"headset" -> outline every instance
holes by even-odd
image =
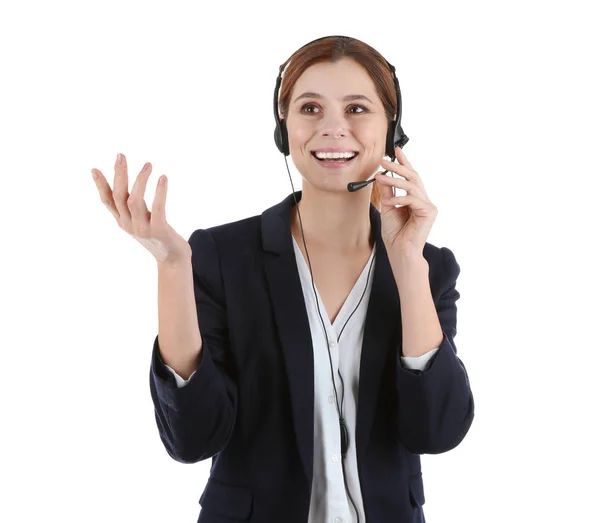
[[[342,457],[342,468],[346,490],[357,514],[358,523],[360,523],[360,517],[356,506],[349,491],[345,475],[344,462],[349,445],[349,435],[345,420],[342,414],[344,395],[344,382],[338,367],[338,372],[342,385],[342,407],[338,402],[338,396],[333,373],[333,368],[327,333],[323,318],[319,306],[310,259],[306,245],[299,208],[287,160],[290,153],[286,122],[279,118],[278,103],[279,91],[281,84],[283,72],[290,59],[281,65],[279,71],[274,92],[273,106],[276,125],[274,133],[275,143],[279,151],[283,153],[291,184],[299,220],[303,242],[307,255],[317,310],[324,330],[329,357],[332,378],[336,399],[336,405],[339,417]],[[403,147],[409,139],[402,129],[401,124],[402,108],[400,87],[395,71],[395,67],[386,60],[388,66],[393,76],[397,100],[396,111],[396,119],[389,122],[386,138],[386,146],[385,151],[392,161],[396,161],[395,146]],[[338,337],[338,342],[346,325],[361,303],[367,288],[373,263],[375,256],[373,256],[367,278],[367,283],[358,304],[343,326]],[[356,191],[375,181],[375,177],[368,181],[349,182],[347,188],[351,192]],[[354,39],[346,36],[332,35],[319,38],[304,45],[300,49],[325,38],[341,38],[343,43]]]
[[[402,102],[400,89],[394,66],[386,60],[387,65],[392,73],[397,97],[396,119],[389,122],[386,140],[386,154],[393,162],[395,158],[395,145],[401,148],[410,140],[404,132],[401,126],[402,108]],[[283,72],[289,61],[281,65],[275,87],[273,104],[276,127],[274,133],[275,142],[278,150],[286,156],[290,155],[286,123],[285,120],[280,120],[278,112],[278,96]],[[346,38],[349,40],[355,40],[351,38],[339,35],[334,35],[319,38],[302,46],[299,50],[313,43],[326,38],[336,37],[337,38]]]

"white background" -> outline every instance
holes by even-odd
[[[0,520],[8,522],[195,522],[211,461],[186,466],[169,458],[158,436],[148,382],[151,348],[157,329],[156,265],[152,256],[122,230],[101,203],[89,169],[98,168],[112,181],[116,153],[124,153],[134,176],[147,160],[154,166],[145,197],[150,207],[159,175],[168,175],[167,219],[180,234],[252,216],[283,200],[292,191],[284,161],[273,141],[272,95],[278,68],[298,47],[322,35],[341,34],[359,38],[379,50],[397,69],[403,100],[403,128],[411,140],[404,149],[439,212],[428,242],[453,249],[460,267],[457,348],[468,370],[475,399],[475,423],[460,446],[446,454],[422,456],[427,523],[476,523],[597,521],[598,454],[598,244],[599,35],[592,1],[314,2],[104,2],[5,2],[0,9],[0,149],[2,249],[1,482]],[[302,181],[289,157],[296,191]]]

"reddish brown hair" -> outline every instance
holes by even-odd
[[[388,122],[392,121],[396,113],[397,98],[392,74],[384,57],[377,51],[366,43],[350,37],[340,36],[331,36],[312,42],[293,53],[289,59],[282,65],[281,70],[288,64],[283,77],[279,94],[279,106],[283,119],[287,118],[292,90],[296,82],[306,69],[315,64],[322,62],[328,62],[335,63],[345,57],[352,59],[364,68],[374,82],[377,93],[382,102]],[[371,202],[377,209],[382,210],[378,185],[373,182],[372,187]]]

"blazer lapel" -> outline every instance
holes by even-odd
[[[293,247],[290,219],[290,211],[295,202],[291,193],[284,201],[263,212],[261,222],[264,268],[273,306],[273,310],[283,351],[290,388],[294,425],[299,451],[306,475],[310,486],[313,474],[314,416],[314,364],[312,338]],[[297,200],[301,200],[301,190],[296,195]]]
[[[299,452],[308,481],[312,483],[314,450],[314,370],[313,343],[294,251],[291,231],[290,212],[295,202],[292,193],[280,203],[262,212],[261,226],[264,268],[284,357],[290,388],[294,425]],[[376,258],[373,277],[373,285],[367,312],[361,359],[356,435],[357,441],[357,458],[361,456],[365,448],[372,423],[388,346],[392,342],[396,328],[400,327],[399,299],[396,285],[381,236],[379,211],[371,203],[370,214],[372,229],[376,243]],[[301,201],[302,191],[296,191],[296,200]]]

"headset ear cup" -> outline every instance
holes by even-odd
[[[404,146],[409,140],[408,136],[405,134],[400,125],[398,125],[395,132],[394,143],[394,144],[400,146],[398,147],[403,148]]]
[[[279,120],[279,125],[276,124],[276,127],[274,133],[274,138],[277,148],[281,152],[285,155],[289,155],[289,147],[287,135],[287,128],[284,120]]]
[[[280,121],[281,135],[280,137],[281,141],[281,151],[285,156],[289,155],[289,146],[287,128],[286,124],[285,119],[284,119]]]
[[[397,145],[401,148],[405,147],[404,146],[409,140],[408,136],[403,133],[402,134],[398,141],[397,140]]]
[[[391,121],[388,126],[388,130],[386,138],[386,154],[393,162],[395,158],[394,144],[394,140],[396,129],[395,121]]]
[[[398,123],[396,126],[395,122],[390,122],[388,132],[386,143],[386,153],[393,162],[395,158],[395,147],[398,146],[402,148],[409,140],[408,136],[404,133],[400,124]]]
[[[279,126],[276,125],[274,132],[274,139],[277,147],[280,152],[283,152],[282,147],[281,138],[281,134]]]

